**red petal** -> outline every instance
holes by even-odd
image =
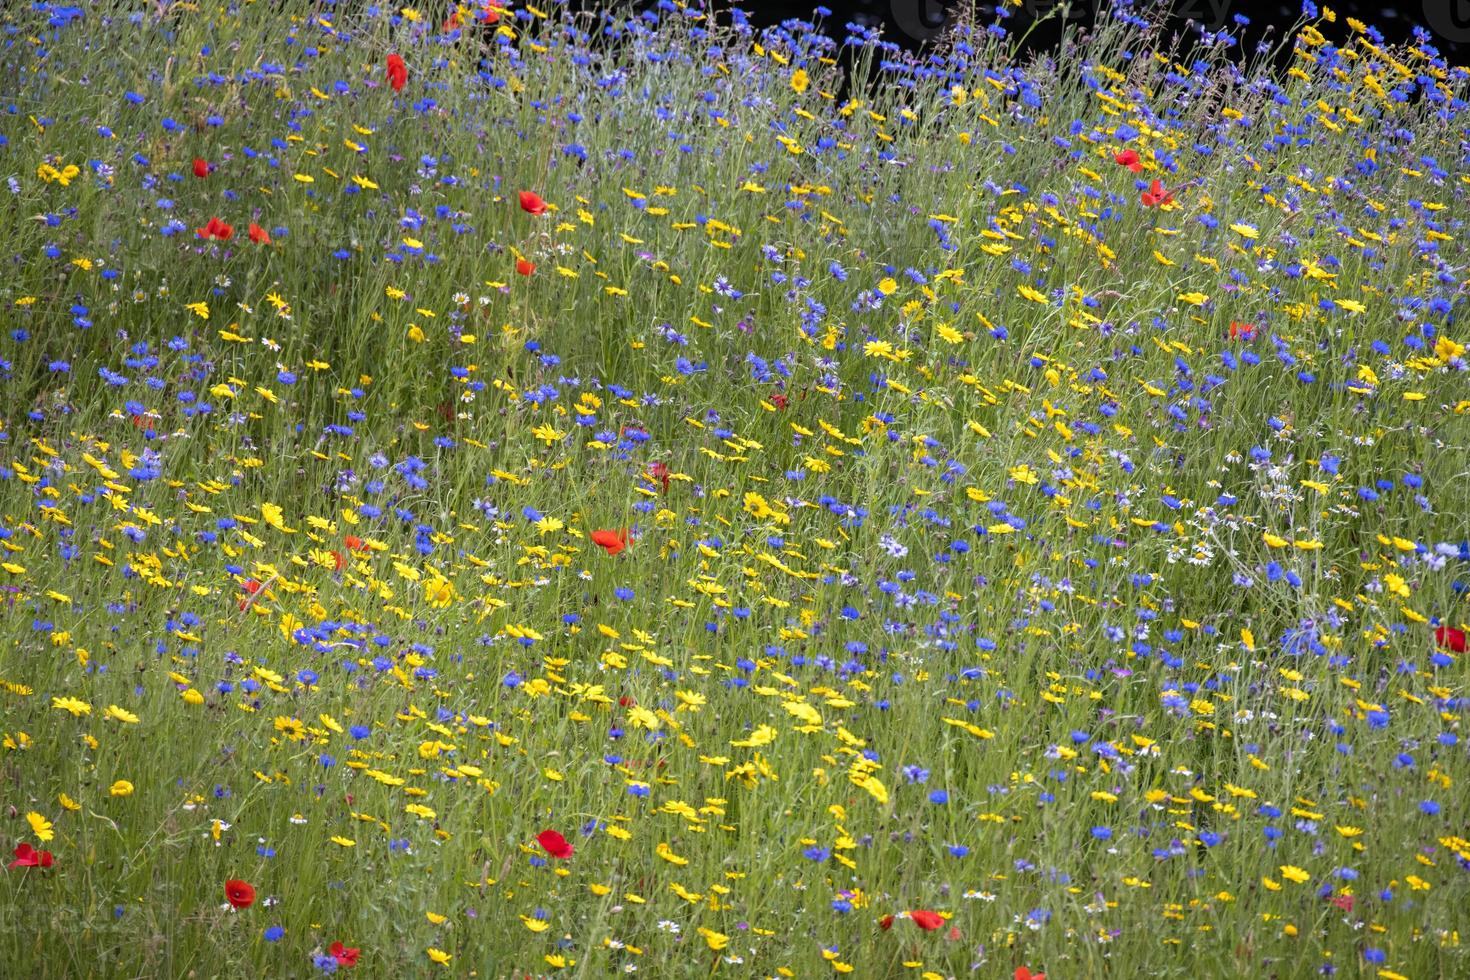
[[[406,64],[400,56],[395,53],[387,56],[387,78],[391,87],[396,91],[400,91],[406,83],[408,74]]]
[[[611,556],[618,554],[626,549],[626,535],[608,530],[596,530],[591,533],[590,537],[593,543],[601,547]]]
[[[537,840],[541,847],[552,857],[563,859],[570,858],[575,850],[559,832],[552,830],[546,830],[537,835]]]
[[[910,918],[919,928],[930,931],[940,928],[944,922],[943,918],[937,913],[926,910],[915,910],[910,912]]]
[[[254,902],[256,895],[253,886],[242,880],[231,879],[225,882],[226,898],[230,905],[237,909],[247,908]]]

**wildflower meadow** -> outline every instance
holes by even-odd
[[[1029,55],[999,16],[962,22],[917,54],[823,12],[761,28],[733,8],[328,2],[82,0],[0,6],[0,971],[5,977],[792,977],[925,978],[1470,978],[1470,752],[1464,727],[1470,599],[1470,71],[1444,61],[1423,31],[1404,45],[1308,1],[1292,34],[1252,48],[1224,29],[1175,35],[1145,3],[1113,2],[1090,32]]]

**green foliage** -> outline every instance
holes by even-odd
[[[1304,25],[1285,51],[1238,54],[1219,42],[1177,48],[1125,8],[1036,63],[995,30],[956,35],[920,65],[868,37],[845,53],[808,27],[760,32],[681,7],[652,19],[525,9],[455,30],[436,12],[322,5],[291,19],[266,2],[6,8],[0,129],[4,416],[0,492],[0,822],[5,850],[53,859],[0,874],[0,958],[16,976],[455,975],[1008,976],[1019,967],[1070,977],[1455,976],[1469,972],[1459,915],[1470,895],[1463,726],[1469,391],[1465,383],[1464,70],[1330,21]],[[230,908],[227,880],[253,884],[254,904]],[[363,950],[357,966],[327,964],[337,941]],[[544,830],[563,833],[575,853],[548,857]]]

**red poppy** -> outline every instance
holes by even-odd
[[[534,215],[543,214],[547,209],[547,203],[537,194],[530,191],[520,191],[518,196],[520,207],[525,211]]]
[[[570,858],[574,852],[574,848],[559,832],[552,830],[546,830],[537,835],[537,840],[541,847],[553,858],[564,859]]]
[[[262,584],[253,577],[244,581],[242,584],[243,591],[250,596],[256,596],[262,589]],[[238,600],[238,607],[243,613],[250,605],[252,601],[243,597]]]
[[[1355,906],[1355,898],[1351,895],[1340,895],[1330,899],[1331,903],[1339,909],[1350,914]]]
[[[1032,973],[1026,966],[1021,966],[1016,968],[1013,975],[1014,980],[1045,980],[1046,973]]]
[[[211,217],[204,227],[196,229],[196,236],[208,240],[228,241],[233,236],[234,230],[232,226],[215,217]]]
[[[255,890],[250,884],[242,880],[230,879],[225,882],[225,892],[227,900],[231,906],[237,909],[248,908],[255,900],[256,895]]]
[[[349,534],[344,537],[344,545],[350,550],[357,552],[366,550],[366,542],[358,536]]]
[[[388,82],[395,92],[401,91],[406,83],[408,76],[407,65],[398,53],[388,54],[386,61],[386,74]]]
[[[1139,155],[1135,150],[1129,149],[1115,153],[1114,157],[1116,164],[1127,167],[1131,171],[1135,173],[1140,172],[1143,168]]]
[[[1466,634],[1462,631],[1454,627],[1446,625],[1436,628],[1435,635],[1438,645],[1456,653],[1464,653],[1467,647]]]
[[[1154,179],[1151,183],[1150,188],[1141,194],[1141,202],[1146,206],[1159,206],[1168,204],[1174,201],[1173,193],[1165,190],[1160,180]]]
[[[590,536],[593,543],[603,548],[610,556],[614,556],[625,550],[628,544],[628,538],[626,529],[620,531],[594,530]]]
[[[340,550],[333,549],[331,553],[334,563],[334,571],[340,571],[346,566],[346,558]]]
[[[481,10],[480,19],[483,24],[492,25],[498,23],[500,16],[500,8],[488,4]]]
[[[616,555],[628,547],[630,540],[627,529],[623,528],[615,531],[598,529],[592,532],[590,536],[593,543],[603,548],[610,555]]]
[[[251,242],[255,244],[271,244],[271,239],[269,233],[258,224],[253,222],[249,224],[248,235]]]
[[[1249,323],[1238,321],[1232,321],[1229,328],[1229,335],[1232,340],[1243,340],[1247,342],[1253,341],[1255,337],[1256,329],[1255,325]]]
[[[621,695],[618,700],[619,706],[626,708],[636,706],[637,703],[635,699],[628,695]]]
[[[523,258],[517,258],[515,265],[515,270],[519,275],[526,276],[531,276],[535,271],[536,265]]]
[[[330,955],[334,958],[339,966],[351,967],[356,965],[361,951],[359,948],[345,946],[341,941],[336,941],[329,948]]]
[[[936,930],[943,925],[944,919],[936,912],[925,910],[914,910],[909,913],[910,919],[920,928],[926,931]]]
[[[28,843],[19,843],[14,850],[15,858],[7,867],[11,869],[33,867],[48,869],[52,867],[54,859],[52,852],[48,851],[38,851]]]
[[[195,177],[202,179],[207,177],[210,171],[210,165],[205,159],[196,157],[192,162],[192,171]]]
[[[667,494],[670,483],[671,472],[667,464],[661,461],[656,461],[650,465],[649,475],[650,479],[661,484],[662,492]]]
[[[879,921],[879,928],[885,931],[890,929],[894,921],[894,917],[891,913],[883,916]]]
[[[785,410],[788,404],[788,398],[783,394],[777,394],[772,396],[771,397],[771,402],[777,408],[781,410]]]
[[[134,414],[132,417],[132,423],[134,427],[148,431],[154,430],[154,420],[144,415]]]

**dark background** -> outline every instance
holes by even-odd
[[[1379,29],[1388,41],[1409,40],[1416,25],[1429,31],[1432,43],[1452,64],[1470,62],[1470,0],[1376,0],[1317,0],[1318,6],[1329,6],[1338,16],[1337,24],[1323,26],[1324,33],[1334,44],[1345,41],[1350,32],[1345,20],[1351,16]],[[920,4],[927,4],[931,18],[941,15],[937,0],[738,0],[754,24],[765,26],[790,17],[807,19],[818,3],[833,12],[826,20],[826,32],[840,38],[848,20],[872,26],[883,23],[885,37],[913,51],[935,33],[919,17]],[[1300,18],[1301,0],[1164,0],[1158,5],[1171,10],[1170,26],[1184,30],[1189,19],[1211,30],[1226,28],[1250,51],[1272,26],[1271,38],[1279,40]],[[1030,23],[1062,4],[1060,0],[1021,0],[1004,24],[1013,35],[1023,34]],[[1046,21],[1028,38],[1027,47],[1034,50],[1055,43],[1060,34],[1060,17]],[[1072,0],[1072,23],[1089,25],[1096,10],[1110,0]],[[994,2],[976,2],[975,22],[982,26],[995,22]],[[1232,19],[1237,14],[1250,18],[1250,26],[1238,27]],[[950,3],[968,3],[972,0],[944,0]],[[1145,8],[1148,4],[1139,0],[1134,8]]]

